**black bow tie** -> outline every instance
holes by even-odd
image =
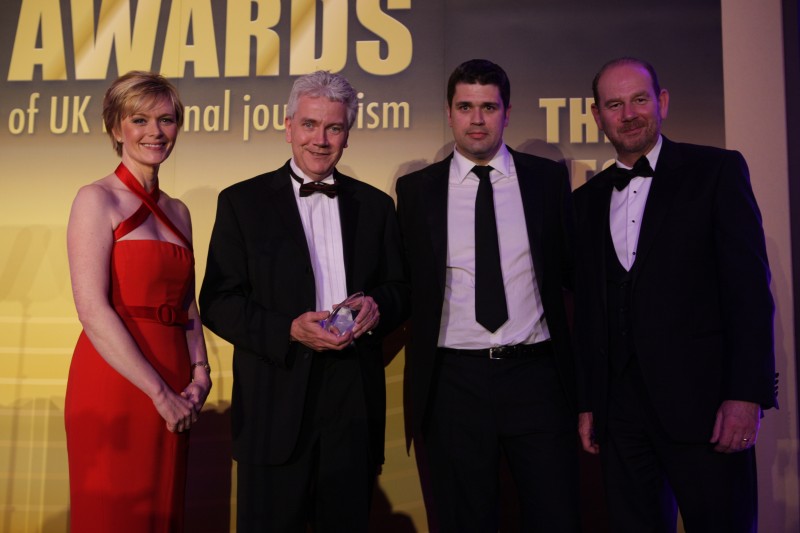
[[[631,180],[635,177],[652,177],[654,172],[650,166],[648,159],[644,156],[641,156],[636,162],[632,169],[626,169],[619,167],[614,167],[612,175],[613,186],[620,191],[624,190],[628,185]]]
[[[338,190],[337,184],[331,184],[319,182],[307,182],[301,184],[299,191],[301,197],[305,197],[317,192],[324,194],[330,198],[336,197]]]
[[[292,177],[295,180],[300,184],[299,193],[300,191],[300,197],[306,197],[317,192],[324,194],[330,198],[336,197],[338,190],[338,186],[335,182],[332,184],[312,181],[304,183],[302,179],[294,173],[290,166],[289,170]]]

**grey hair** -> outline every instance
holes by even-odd
[[[357,115],[358,107],[357,94],[346,78],[338,74],[320,70],[297,78],[294,83],[288,99],[286,117],[293,118],[297,108],[299,99],[304,96],[315,98],[322,97],[327,98],[331,101],[345,104],[347,111],[347,125],[349,130],[354,123]]]

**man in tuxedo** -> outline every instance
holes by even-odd
[[[654,67],[639,59],[623,58],[606,63],[595,77],[593,114],[598,125],[616,149],[616,165],[604,170],[575,192],[578,232],[575,308],[575,338],[581,369],[579,431],[584,450],[602,455],[612,532],[675,532],[678,506],[687,532],[756,532],[757,493],[754,447],[763,410],[776,405],[773,338],[773,302],[769,288],[770,277],[760,214],[750,184],[747,166],[740,152],[673,142],[659,133],[668,110],[669,93],[660,87]]]
[[[237,464],[237,531],[305,532],[307,522],[317,531],[366,531],[373,484],[384,454],[385,392],[381,339],[406,317],[409,293],[402,272],[401,245],[393,202],[387,194],[338,172],[335,167],[347,145],[349,132],[357,113],[357,94],[344,77],[320,71],[296,79],[290,95],[285,122],[287,142],[292,144],[292,157],[283,167],[229,187],[220,193],[200,300],[204,325],[234,345],[232,408],[233,454]],[[357,311],[353,329],[321,327],[333,307],[359,290],[352,307]]]
[[[574,433],[574,366],[562,290],[570,285],[573,265],[571,254],[572,212],[567,170],[561,164],[508,149],[502,139],[510,114],[510,83],[502,68],[488,60],[470,60],[454,69],[447,86],[447,116],[455,141],[455,151],[442,161],[400,178],[397,184],[398,212],[412,297],[411,337],[406,353],[411,397],[413,437],[424,441],[430,470],[434,512],[442,532],[495,532],[498,527],[498,473],[501,454],[505,454],[518,490],[523,531],[578,531],[577,442]]]

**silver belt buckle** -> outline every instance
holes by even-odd
[[[489,359],[496,360],[501,358],[500,356],[503,350],[501,349],[504,347],[491,347],[488,349],[489,353]],[[495,352],[497,352],[498,356],[496,357],[494,356]]]

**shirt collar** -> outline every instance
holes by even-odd
[[[494,174],[492,178],[493,183],[499,179],[511,176],[511,155],[505,144],[501,144],[497,152],[488,164],[501,175]],[[459,152],[456,147],[453,153],[453,158],[451,167],[456,171],[450,174],[457,183],[463,183],[476,164],[470,160]]]
[[[297,165],[294,160],[294,157],[290,161],[290,165],[292,172],[303,180],[303,183],[314,181],[307,177],[303,171]],[[335,181],[333,172],[321,181],[322,183],[333,184]],[[298,190],[300,185],[296,180],[292,179],[291,181]]]

